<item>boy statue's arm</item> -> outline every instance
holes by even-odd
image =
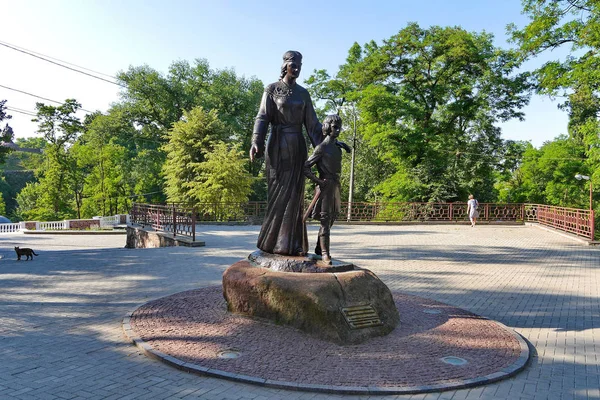
[[[325,185],[326,181],[318,178],[313,172],[312,167],[317,164],[320,159],[322,158],[322,154],[321,149],[319,145],[305,163],[303,171],[305,176],[317,184],[321,187]]]
[[[338,140],[337,142],[336,140],[336,145],[341,148],[345,150],[347,153],[351,153],[351,147],[344,142]]]

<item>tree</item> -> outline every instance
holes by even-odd
[[[11,151],[8,155],[4,164],[0,166],[0,171],[2,175],[2,184],[0,187],[6,206],[6,213],[10,218],[14,218],[14,213],[17,207],[17,203],[16,199],[17,195],[25,186],[29,182],[35,182],[35,171],[44,163],[44,156],[41,154],[19,151]],[[14,143],[21,148],[34,148],[36,149],[43,148],[47,143],[44,138],[17,138]]]
[[[12,142],[14,136],[13,129],[6,123],[4,127],[0,126],[0,141],[6,143]],[[12,118],[12,116],[6,113],[6,105],[7,100],[0,100],[0,122],[1,124],[4,120],[8,120]],[[4,163],[8,154],[12,151],[11,149],[0,145],[0,164]]]
[[[315,70],[311,76],[305,81],[312,98],[317,101],[317,114],[322,120],[327,114],[336,113],[342,117],[343,123],[343,130],[338,138],[353,147],[355,157],[353,201],[358,202],[377,200],[377,194],[374,188],[393,173],[393,165],[379,156],[384,153],[382,146],[365,140],[360,108],[356,107],[356,102],[363,88],[351,79],[351,73],[361,59],[362,55],[362,48],[355,42],[348,52],[346,64],[342,65],[334,77],[330,76],[326,70]],[[342,161],[341,190],[343,199],[348,198],[350,182],[351,157],[344,157]],[[319,100],[324,101],[319,108]],[[312,190],[306,190],[307,195]]]
[[[206,112],[202,107],[196,107],[189,112],[185,112],[181,121],[175,123],[169,134],[169,143],[163,147],[167,154],[167,159],[163,168],[165,179],[165,190],[169,201],[184,203],[190,205],[202,204],[202,212],[218,213],[218,219],[226,219],[240,212],[239,206],[224,208],[215,203],[240,203],[248,201],[254,179],[246,169],[245,153],[239,143],[228,144],[224,141],[232,136],[215,110]]]
[[[600,78],[600,3],[596,0],[523,0],[523,13],[529,17],[529,23],[520,29],[512,23],[508,28],[513,41],[518,45],[523,59],[528,59],[559,48],[568,48],[569,55],[546,62],[534,72],[537,84],[536,89],[538,93],[566,99],[559,107],[569,112],[569,138],[575,142],[573,146],[583,145],[587,157],[586,166],[591,173],[594,186],[600,186],[600,123],[598,119],[600,115],[600,89],[598,85]]]
[[[228,131],[228,140],[241,142],[245,151],[249,149],[254,119],[263,90],[263,84],[254,78],[248,79],[238,76],[230,69],[212,70],[206,60],[199,59],[190,64],[186,61],[177,61],[171,65],[167,74],[162,74],[147,66],[133,67],[117,75],[126,88],[121,94],[122,101],[109,110],[109,115],[115,113],[133,129],[125,142],[118,143],[125,146],[135,144],[135,150],[129,157],[133,165],[130,176],[134,178],[135,186],[132,194],[153,193],[147,197],[141,197],[137,200],[165,201],[161,171],[166,161],[166,154],[162,146],[169,140],[169,130],[181,119],[186,111],[190,111],[196,107],[203,107],[206,111],[216,110],[219,114],[219,118]],[[248,164],[248,169],[256,176],[259,172],[261,163]]]
[[[0,215],[4,216],[7,215],[6,205],[4,199],[4,197],[2,193],[0,193]]]
[[[215,143],[226,140],[229,136],[229,132],[219,118],[216,109],[208,112],[201,107],[197,107],[188,112],[184,112],[183,119],[175,123],[169,133],[169,143],[162,147],[167,155],[163,170],[165,178],[165,192],[169,201],[190,204],[194,204],[201,201],[199,197],[198,185],[205,181],[206,177],[202,175],[202,164],[207,156],[212,150]]]
[[[33,121],[38,123],[38,133],[42,134],[48,143],[57,148],[63,148],[67,145],[73,143],[82,129],[81,121],[74,114],[82,107],[75,99],[68,99],[60,106],[52,106],[41,103],[36,103],[37,116]]]
[[[547,204],[569,207],[588,208],[588,202],[587,191],[581,189],[581,183],[573,178],[577,173],[588,174],[589,172],[585,163],[585,147],[565,136],[560,136],[554,140],[546,142],[539,150],[530,145],[523,154],[523,160],[521,166],[513,172],[512,179],[505,181],[500,190],[500,200],[516,202],[523,202]]]
[[[164,142],[168,130],[172,128],[173,124],[181,119],[184,111],[189,111],[196,107],[200,106],[207,110],[218,110],[221,120],[229,130],[233,139],[244,143],[244,149],[248,148],[255,115],[263,90],[263,85],[258,79],[238,77],[232,69],[211,70],[207,60],[197,59],[192,66],[188,61],[178,61],[171,64],[168,74],[164,75],[147,66],[131,67],[128,71],[119,73],[118,78],[127,88],[122,93],[122,107],[132,122],[140,127],[141,134],[145,138]]]
[[[523,191],[523,172],[521,167],[525,159],[533,159],[537,157],[538,151],[529,142],[505,140],[503,146],[501,159],[497,166],[496,177],[496,182],[494,186],[495,193],[497,193],[497,201],[505,203],[513,203],[526,202],[527,198]],[[538,202],[537,199],[531,202]]]
[[[241,149],[241,145],[237,144],[229,145],[223,142],[214,143],[213,150],[205,154],[205,160],[197,166],[200,172],[200,182],[194,189],[194,195],[200,203],[204,203],[203,212],[212,212],[217,214],[217,220],[226,220],[240,214],[243,215],[240,203],[247,203],[251,190],[253,178],[246,169],[245,153]],[[228,207],[224,208],[217,205],[221,203],[229,203]],[[213,210],[215,206],[219,208]]]
[[[27,206],[19,204],[19,212],[30,217],[35,215],[37,219],[46,220],[64,219],[80,214],[80,204],[77,200],[80,192],[81,177],[77,172],[77,168],[73,165],[74,161],[69,152],[70,147],[76,140],[83,127],[79,119],[74,115],[80,107],[76,100],[68,99],[63,105],[56,107],[40,103],[36,104],[38,115],[34,121],[39,123],[38,131],[48,143],[46,147],[44,167],[37,171],[39,183],[26,186],[27,190],[36,196],[18,196],[17,200],[29,201],[32,197],[36,199],[35,209],[30,209],[29,203]]]
[[[12,151],[8,156],[4,165],[0,167],[4,170],[9,170],[13,171],[17,170],[22,171],[33,171],[37,169],[43,164],[44,158],[43,154],[24,151]],[[48,143],[43,137],[30,137],[28,138],[16,138],[14,142],[20,149],[44,149]]]
[[[127,213],[130,208],[130,198],[135,192],[136,184],[140,193],[145,193],[144,189],[161,185],[160,178],[152,177],[152,170],[145,171],[143,179],[134,179],[142,173],[138,169],[138,155],[134,140],[127,140],[135,135],[135,129],[124,119],[122,114],[113,109],[108,115],[97,115],[85,121],[85,131],[73,147],[72,151],[77,161],[78,169],[84,172],[85,185],[82,195],[82,215],[86,216],[105,215],[113,215],[119,213]]]
[[[502,143],[496,122],[523,117],[519,109],[528,103],[530,86],[527,73],[515,73],[519,61],[514,53],[494,47],[491,34],[470,33],[455,27],[422,29],[414,22],[380,45],[374,42],[367,43],[363,48],[354,45],[349,56],[352,61],[341,67],[354,88],[353,95],[358,103],[364,136],[372,146],[381,149],[380,158],[393,165],[393,172],[376,188],[388,199],[411,201],[448,201],[464,199],[469,192],[475,192],[482,201],[493,194],[494,168],[500,157]]]
[[[18,194],[16,198],[18,204],[14,215],[20,220],[46,220],[44,213],[38,206],[38,201],[41,195],[41,188],[39,183],[35,182],[28,182],[25,186]]]

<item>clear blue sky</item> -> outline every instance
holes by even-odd
[[[412,21],[421,25],[460,26],[470,31],[486,31],[495,34],[497,46],[507,46],[505,28],[512,21],[523,27],[527,20],[521,13],[520,0],[339,1],[319,1],[307,0],[302,2],[223,0],[201,1],[165,0],[78,0],[66,1],[2,0],[1,7],[0,42],[4,42],[110,75],[129,67],[146,64],[164,73],[172,61],[207,58],[212,68],[233,67],[239,75],[254,76],[267,83],[277,80],[283,52],[290,49],[297,50],[304,54],[302,78],[307,78],[314,69],[326,69],[333,74],[344,61],[351,45],[356,41],[361,45],[371,40],[379,42],[390,37]],[[0,45],[0,85],[9,87],[54,100],[77,99],[85,109],[106,111],[111,103],[118,100],[119,87],[68,70],[4,47]],[[537,147],[567,130],[567,114],[556,109],[556,103],[547,98],[535,97],[526,109],[526,122],[515,121],[502,125],[504,139],[529,140]],[[38,99],[0,87],[0,99],[8,99],[7,106],[32,111]],[[17,138],[35,136],[36,125],[30,122],[30,116],[11,111],[13,118],[10,122]],[[528,66],[539,65],[538,60]]]

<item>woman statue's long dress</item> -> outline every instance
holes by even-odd
[[[306,128],[311,144],[315,147],[322,139],[322,129],[317,117],[308,91],[295,83],[300,71],[302,56],[299,52],[289,51],[283,55],[282,79],[267,86],[264,91],[254,128],[250,158],[259,157],[264,153],[265,139],[270,124],[271,130],[267,143],[265,155],[268,190],[268,203],[266,215],[258,239],[257,248],[269,253],[296,256],[307,254],[306,228],[302,220],[304,195],[304,181],[303,167],[307,157],[307,149],[302,127]]]

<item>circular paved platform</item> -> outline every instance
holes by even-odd
[[[420,297],[394,292],[394,298],[401,317],[400,326],[387,336],[371,339],[359,345],[340,346],[308,335],[292,328],[227,313],[222,288],[218,286],[187,291],[152,301],[138,308],[124,319],[123,327],[130,339],[148,355],[190,372],[280,388],[338,393],[400,394],[438,391],[485,384],[511,376],[523,369],[529,357],[528,345],[520,336],[506,326],[455,307]]]

